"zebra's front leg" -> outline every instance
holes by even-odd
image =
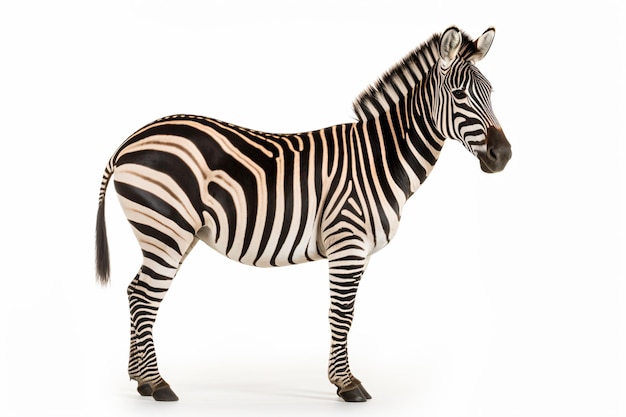
[[[328,374],[329,379],[337,388],[337,393],[345,402],[362,402],[372,398],[357,378],[352,375],[349,364],[347,340],[354,314],[354,305],[359,282],[367,264],[367,257],[356,255],[351,255],[329,260],[330,284],[330,294],[331,304],[329,314],[329,319],[331,331],[331,347]]]

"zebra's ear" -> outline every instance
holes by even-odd
[[[461,34],[458,28],[451,26],[442,34],[439,49],[441,59],[444,66],[448,66],[456,57],[459,51],[461,44],[462,39]]]
[[[477,51],[468,58],[468,61],[475,63],[483,59],[489,50],[491,46],[495,36],[495,28],[490,27],[477,39],[474,42]]]

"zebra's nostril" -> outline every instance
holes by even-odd
[[[510,145],[501,129],[491,126],[487,131],[487,150],[484,157],[489,163],[500,166],[497,171],[501,170],[511,157],[511,149]]]

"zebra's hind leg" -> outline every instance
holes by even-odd
[[[159,373],[152,332],[159,306],[169,286],[169,282],[161,281],[158,286],[152,277],[146,273],[146,267],[142,268],[128,288],[128,294],[131,319],[131,330],[129,364],[128,368],[130,378],[138,383],[137,391],[143,396],[150,396],[159,401],[175,401],[179,399]]]
[[[143,396],[151,396],[158,401],[177,401],[178,398],[169,385],[161,376],[158,370],[157,359],[152,335],[152,331],[160,304],[164,297],[180,265],[197,240],[195,238],[183,256],[179,257],[179,262],[174,261],[175,267],[169,266],[163,259],[147,253],[144,249],[144,264],[128,288],[128,293],[131,321],[131,330],[129,364],[128,370],[131,379],[137,381],[139,394]]]
[[[332,337],[328,374],[329,379],[337,388],[337,395],[347,402],[364,402],[372,398],[357,378],[351,374],[348,358],[347,340],[354,314],[354,305],[359,282],[367,264],[367,257],[354,255],[329,260],[331,304],[329,314],[329,319]]]

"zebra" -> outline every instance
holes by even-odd
[[[298,134],[273,134],[249,129],[206,117],[177,114],[156,120],[135,132],[117,149],[106,165],[100,186],[96,227],[96,279],[105,286],[110,281],[110,264],[105,222],[105,191],[113,175],[118,198],[141,248],[142,265],[127,289],[131,321],[128,374],[142,396],[151,396],[158,401],[175,401],[179,399],[158,370],[152,331],[160,304],[186,256],[200,239],[226,257],[247,265],[273,267],[327,259],[330,284],[329,320],[331,335],[328,377],[344,402],[364,402],[372,397],[350,370],[347,347],[358,285],[371,256],[387,245],[396,233],[404,204],[431,173],[446,139],[457,140],[477,158],[483,172],[492,173],[502,171],[513,153],[491,107],[491,85],[474,65],[488,53],[496,32],[492,26],[474,40],[453,25],[420,45],[359,95],[353,104],[356,121]]]

